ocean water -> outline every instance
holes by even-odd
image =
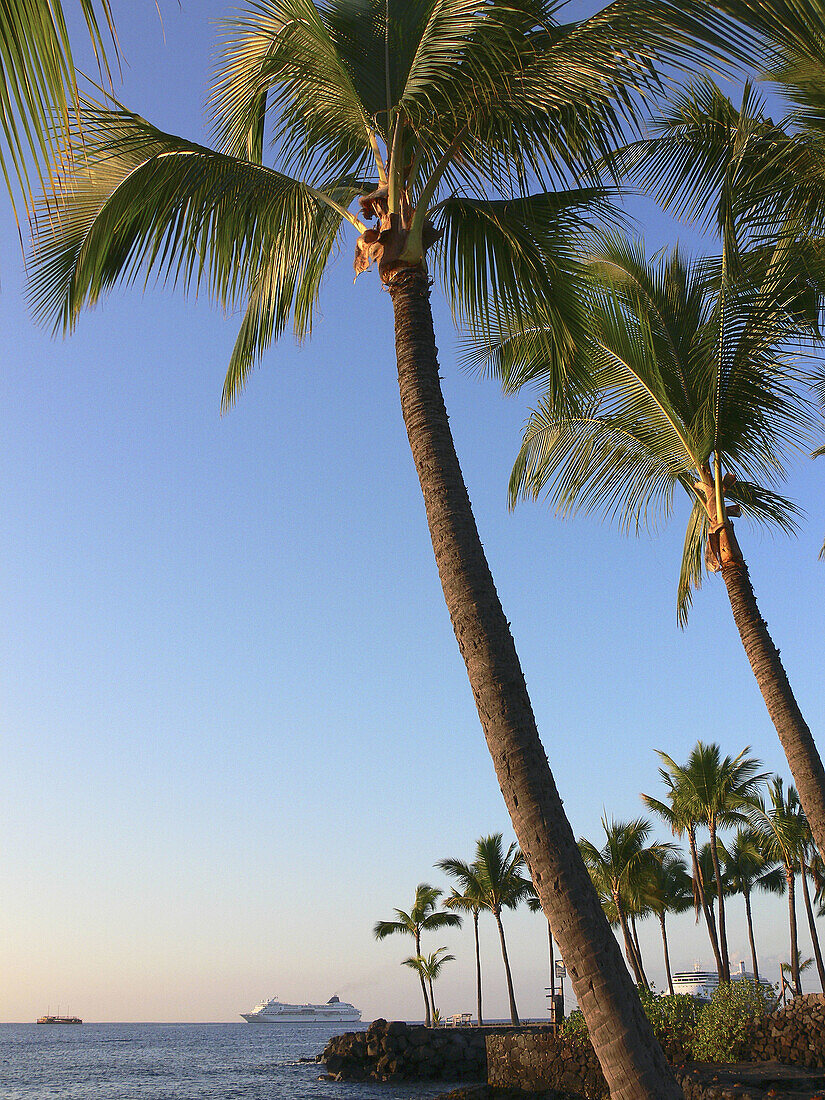
[[[80,1025],[0,1024],[0,1100],[427,1100],[455,1086],[442,1082],[390,1084],[325,1082],[318,1079],[324,1071],[323,1064],[300,1059],[314,1059],[331,1036],[343,1030],[316,1024],[269,1027],[241,1023],[219,1024],[92,1024]],[[350,1025],[351,1031],[367,1025]]]

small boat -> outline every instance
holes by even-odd
[[[37,1019],[37,1024],[67,1024],[78,1025],[83,1023],[82,1019],[76,1016],[44,1015]]]
[[[279,1002],[276,997],[263,1001],[250,1013],[240,1014],[247,1022],[261,1024],[316,1023],[338,1024],[360,1022],[361,1012],[351,1004],[340,1001],[337,995],[333,995],[326,1004],[287,1004]]]

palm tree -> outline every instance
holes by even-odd
[[[223,52],[211,99],[217,150],[166,134],[126,110],[89,107],[81,119],[85,145],[52,213],[37,226],[31,293],[38,315],[69,327],[109,287],[144,267],[173,283],[208,289],[221,304],[245,311],[224,387],[224,407],[234,403],[250,371],[291,320],[298,336],[309,333],[324,271],[346,231],[355,230],[355,271],[375,264],[394,311],[401,408],[419,481],[443,592],[508,810],[547,914],[555,928],[615,1100],[676,1097],[679,1089],[650,1030],[583,865],[541,744],[513,639],[486,560],[453,442],[442,394],[430,302],[430,265],[438,272],[457,317],[477,327],[535,305],[554,320],[555,363],[565,367],[581,325],[577,279],[567,277],[583,207],[601,194],[595,172],[580,166],[609,155],[640,86],[656,82],[656,67],[666,61],[729,55],[750,37],[701,1],[619,0],[587,19],[560,24],[548,0],[257,0],[225,26]],[[567,181],[584,185],[574,193],[551,191]],[[537,193],[526,197],[526,180],[536,180]]]
[[[676,95],[655,124],[656,136],[626,150],[624,165],[642,187],[649,189],[663,206],[706,225],[715,223],[723,239],[727,266],[738,269],[748,248],[803,261],[808,309],[822,298],[824,284],[819,244],[825,228],[825,176],[823,172],[825,85],[821,45],[825,24],[819,4],[803,2],[748,6],[752,20],[766,19],[763,30],[772,41],[771,62],[765,74],[796,108],[780,125],[765,115],[762,103],[747,84],[739,109],[709,80],[698,81]],[[742,643],[781,742],[819,850],[825,853],[825,766],[795,697],[778,652],[759,613],[743,557],[735,539],[726,552],[724,531],[713,568],[720,568]],[[731,511],[724,507],[725,482],[716,510],[729,529]],[[799,310],[791,308],[791,317],[807,328]]]
[[[732,891],[743,894],[753,968],[754,980],[759,981],[758,962],[754,936],[750,897],[754,888],[775,893],[782,893],[784,889],[784,877],[781,869],[765,856],[758,838],[751,829],[739,828],[732,843],[726,846],[718,842],[724,873],[730,882]]]
[[[461,927],[462,920],[457,914],[438,911],[436,907],[438,899],[442,894],[441,890],[426,883],[420,883],[416,889],[413,905],[408,913],[399,909],[395,909],[396,919],[389,921],[380,920],[374,925],[373,932],[376,939],[382,940],[391,935],[400,934],[412,935],[415,942],[415,957],[421,958],[421,934],[425,931],[434,931],[449,927]],[[431,1026],[431,1011],[424,974],[418,970],[425,1007],[425,1026]]]
[[[475,884],[467,882],[463,894],[456,889],[443,901],[446,908],[471,912],[473,919],[476,972],[477,1011],[477,1023],[479,1027],[483,1025],[482,1004],[482,977],[479,932],[479,914],[482,907],[480,892],[476,892]]]
[[[72,51],[61,0],[33,3],[29,0],[13,0],[0,8],[0,40],[3,44],[0,78],[0,128],[5,148],[0,147],[0,163],[13,200],[11,178],[16,177],[28,205],[30,197],[28,163],[33,156],[38,175],[56,157],[58,138],[66,139],[70,128],[70,114],[77,109],[78,97]],[[107,27],[116,50],[110,0],[78,0],[100,67],[106,72],[106,43],[100,25]]]
[[[640,244],[609,235],[594,248],[590,268],[594,278],[593,339],[576,350],[595,367],[590,387],[579,402],[562,401],[553,379],[528,421],[511,477],[510,501],[546,495],[559,514],[599,510],[627,531],[651,527],[671,513],[674,492],[679,486],[690,502],[677,596],[677,618],[685,626],[692,597],[707,571],[721,573],[740,637],[791,767],[810,808],[818,843],[825,845],[825,770],[759,609],[731,518],[739,514],[792,533],[797,509],[770,487],[782,477],[789,453],[811,444],[815,412],[790,354],[791,344],[815,333],[815,311],[811,311],[805,256],[780,246],[767,263],[743,265],[730,234],[724,234],[722,256],[713,263],[688,264],[678,250],[648,262]],[[493,367],[515,385],[549,374],[538,321],[508,330],[483,350]]]
[[[426,980],[429,993],[429,1000],[432,1007],[432,1024],[437,1023],[440,1018],[434,999],[433,984],[439,976],[444,964],[455,959],[454,955],[447,953],[447,947],[442,947],[427,956],[419,956],[409,957],[403,960],[402,964],[414,969],[419,975],[422,983]]]
[[[801,987],[799,976],[811,967],[814,959],[810,958],[802,960],[798,951],[791,962],[781,962],[780,971],[782,987],[782,1002],[785,1003],[785,993],[789,983],[795,995],[800,995]]]
[[[644,846],[652,826],[643,817],[627,823],[602,817],[602,823],[606,836],[606,844],[600,849],[584,837],[578,841],[585,863],[597,889],[603,897],[611,902],[624,940],[626,956],[639,986],[648,988],[639,953],[631,931],[629,916],[638,896],[643,892],[643,884],[650,868],[673,847],[659,842]]]
[[[666,913],[681,914],[692,907],[694,901],[692,883],[685,861],[681,856],[672,852],[667,852],[662,859],[651,864],[646,881],[643,886],[645,902],[649,910],[657,915],[659,921],[663,944],[664,961],[669,993],[674,996],[674,990],[670,965],[666,924]]]
[[[706,882],[699,856],[696,835],[696,830],[699,823],[695,815],[695,804],[690,798],[690,791],[681,789],[676,778],[667,769],[659,768],[659,774],[667,789],[668,804],[647,794],[641,794],[642,801],[669,826],[674,836],[680,839],[687,835],[691,860],[694,907],[698,923],[700,911],[704,918],[720,981],[723,973],[722,961],[716,929],[706,891]]]
[[[791,969],[793,986],[797,995],[801,994],[797,924],[795,901],[795,875],[799,873],[801,856],[808,834],[808,826],[795,788],[790,784],[785,794],[783,779],[776,775],[768,786],[769,804],[761,798],[755,799],[749,815],[760,846],[766,858],[777,863],[781,863],[784,870],[789,906],[790,950]]]
[[[531,882],[520,874],[525,866],[524,858],[515,842],[504,852],[502,833],[497,833],[478,839],[476,846],[476,856],[472,864],[456,859],[443,859],[435,865],[458,880],[464,892],[478,899],[480,907],[490,911],[495,919],[499,935],[507,985],[511,1020],[514,1025],[519,1023],[501,912],[506,908],[514,909],[528,897],[533,887]]]
[[[745,821],[743,810],[767,778],[767,774],[758,771],[761,763],[748,755],[748,746],[735,758],[727,756],[723,759],[718,745],[699,741],[691,753],[686,766],[680,766],[662,751],[658,753],[682,798],[696,820],[701,820],[708,829],[710,836],[710,852],[717,891],[719,942],[722,965],[722,981],[730,982],[730,969],[725,916],[723,880],[719,862],[717,835],[719,827]]]

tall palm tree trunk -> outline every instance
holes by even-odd
[[[423,973],[419,970],[418,972],[425,1006],[425,1027],[431,1027],[431,1019],[430,1002],[428,996],[425,980]],[[416,955],[420,960],[421,954],[420,934],[416,931],[415,936]]]
[[[812,941],[813,950],[819,977],[821,989],[825,992],[825,973],[819,939],[815,922],[807,879],[807,867],[804,854],[801,861],[801,873],[804,901],[807,919]]]
[[[795,995],[799,996],[802,992],[799,965],[798,935],[795,903],[795,883],[793,869],[786,869],[786,876],[789,910],[790,942],[790,956],[792,979]]]
[[[453,443],[440,385],[427,277],[422,267],[397,269],[384,277],[394,306],[398,374],[402,411],[422,492],[442,588],[504,799],[544,910],[560,946],[613,1100],[675,1100],[682,1095],[642,1009],[565,815],[538,733],[515,647],[484,554]]]
[[[752,669],[785,753],[804,810],[809,822],[819,851],[825,858],[825,769],[810,730],[796,701],[776,647],[761,616],[750,580],[747,566],[736,543],[734,539],[729,561],[723,548],[721,571],[727,590],[735,622]]]
[[[752,958],[754,979],[758,982],[759,978],[757,956],[754,937],[750,899],[750,890],[743,890],[744,896],[749,940]]]
[[[483,1026],[482,1007],[482,977],[480,951],[479,930],[479,912],[477,908],[473,913],[475,947],[477,990],[477,1022],[479,1027]]]
[[[659,915],[663,946],[664,960],[669,992],[670,996],[674,996],[674,990],[670,965],[667,935],[666,928],[665,912],[663,910]]]
[[[631,917],[630,924],[632,933],[632,937],[641,976],[643,988],[649,992],[649,985],[644,968],[643,961],[638,935],[635,913],[631,912]]]
[[[620,903],[616,899],[616,907],[619,920],[619,924],[623,934],[627,961],[634,974],[635,982],[637,987],[642,987],[644,984],[643,976],[640,963],[632,937],[626,915]]]
[[[511,1020],[511,1024],[518,1025],[520,1022],[515,1001],[513,984],[502,921],[499,912],[494,911],[494,915],[496,922],[499,934],[506,979]]]
[[[720,982],[724,980],[722,963],[715,923],[710,912],[707,902],[702,874],[696,844],[695,831],[692,827],[687,829],[693,870],[694,899],[698,898],[699,906],[704,916],[717,967],[717,971]]]
[[[434,996],[433,983],[431,978],[428,978],[428,984],[432,1015],[432,1023],[435,1027],[437,1020],[436,1006]]]
[[[722,966],[722,980],[730,983],[730,965],[727,941],[723,886],[717,848],[716,829],[715,822],[710,822],[709,827],[712,863],[713,863],[718,903],[719,947]]]

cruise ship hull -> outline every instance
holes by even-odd
[[[288,1004],[280,1002],[276,997],[260,1002],[252,1012],[241,1014],[242,1018],[251,1024],[279,1025],[284,1024],[308,1024],[317,1023],[335,1026],[360,1022],[361,1012],[351,1004],[340,1000],[336,994],[323,1004]]]
[[[241,1014],[243,1019],[252,1024],[278,1025],[285,1024],[301,1024],[322,1023],[326,1024],[355,1023],[360,1022],[361,1016],[360,1012],[350,1013],[327,1013],[311,1012],[286,1012],[274,1014],[260,1013]]]

